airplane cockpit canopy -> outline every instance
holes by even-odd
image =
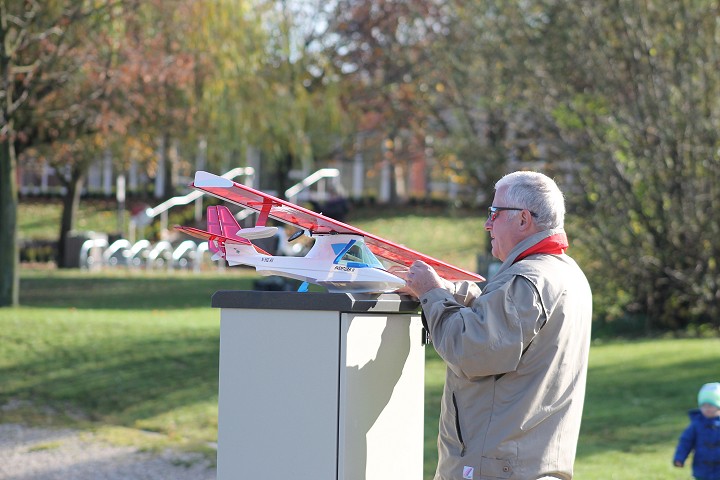
[[[332,246],[334,252],[339,255],[345,250],[345,252],[335,263],[355,268],[365,268],[370,267],[374,268],[385,269],[383,265],[377,258],[368,248],[364,242],[358,242],[353,240],[348,248],[349,243],[333,243]]]

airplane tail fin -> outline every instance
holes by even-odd
[[[213,206],[209,206],[207,209],[207,228],[210,233],[220,236],[222,236],[222,227],[220,223],[217,207]],[[224,245],[216,240],[208,240],[208,246],[210,251],[213,252],[213,260],[217,260],[225,257]]]
[[[207,208],[208,228],[212,233],[216,233],[230,239],[235,240],[241,243],[249,243],[246,239],[237,235],[241,228],[234,216],[226,206],[211,206]]]
[[[226,250],[228,242],[237,245],[236,249],[241,248],[244,255],[270,255],[269,253],[258,247],[243,236],[237,234],[243,231],[234,216],[226,206],[210,206],[207,210],[207,214],[208,230],[212,233],[216,234],[224,239],[223,245],[216,244],[212,244],[216,242],[210,242],[210,250],[216,255],[227,259],[226,254]]]
[[[208,248],[212,253],[212,260],[226,259],[230,265],[242,264],[232,258],[262,256],[273,256],[246,238],[237,234],[241,229],[238,223],[230,211],[225,206],[209,206],[207,210],[207,231],[191,227],[175,226],[175,228],[191,236],[208,241]],[[229,252],[231,255],[231,259],[227,258]]]
[[[225,242],[232,241],[245,245],[252,244],[248,240],[235,236],[240,227],[238,223],[227,207],[223,206],[209,206],[207,209],[207,228],[210,233],[217,235],[218,239],[208,241],[209,250],[213,252],[213,259],[217,260],[221,258],[225,258]]]

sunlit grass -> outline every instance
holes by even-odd
[[[592,345],[586,400],[575,468],[575,478],[582,480],[692,479],[689,466],[684,469],[674,468],[671,463],[677,439],[687,423],[687,411],[695,406],[697,390],[704,383],[718,380],[718,367],[720,360],[720,339],[687,339],[683,340],[650,340],[627,342],[613,342]],[[444,366],[435,353],[429,351],[426,357],[425,479],[431,479],[437,457],[435,442],[440,398],[444,376]]]
[[[170,443],[205,452],[208,442],[216,442],[219,339],[219,311],[210,308],[212,294],[219,290],[250,289],[257,276],[252,270],[238,269],[228,272],[208,272],[203,274],[129,271],[121,269],[96,274],[74,270],[34,270],[22,268],[21,308],[0,310],[0,405],[9,406],[0,411],[0,421],[47,425],[67,425],[98,430],[115,440],[124,437],[131,443],[141,438],[146,449],[151,443],[159,447]],[[130,432],[154,432],[159,435],[135,435]]]
[[[30,200],[22,200],[19,205],[17,214],[19,239],[45,239],[56,240],[59,234],[61,215],[61,205],[57,200],[34,199]],[[105,201],[82,201],[76,221],[76,229],[80,231],[93,231],[111,233],[118,231],[118,213],[114,203]],[[126,231],[129,214],[125,215],[122,230]]]
[[[0,411],[0,422],[68,425],[97,431],[114,442],[141,445],[143,449],[161,448],[170,444],[203,452],[217,437],[217,414],[219,311],[210,308],[210,297],[216,290],[247,290],[258,277],[252,270],[237,267],[200,273],[110,269],[95,273],[22,267],[21,308],[0,310],[0,405],[11,406]],[[686,411],[693,407],[698,386],[718,379],[720,339],[675,340],[593,343],[586,403],[576,465],[577,479],[691,479],[690,468],[674,469],[670,464],[676,441],[687,420]],[[430,214],[384,215],[379,211],[380,218],[348,220],[360,228],[467,269],[475,270],[476,255],[484,249],[483,217],[469,214],[459,217]],[[431,479],[435,470],[437,425],[445,367],[430,346],[426,352],[425,479]],[[22,213],[21,224],[27,238],[57,235],[57,226],[44,206]],[[87,214],[87,229],[112,228],[112,213]]]
[[[0,311],[0,404],[13,406],[0,411],[0,421],[44,425],[67,425],[96,431],[116,443],[137,444],[148,450],[173,445],[209,453],[208,444],[216,441],[219,344],[219,311],[210,308],[210,296],[215,290],[248,289],[254,277],[253,272],[188,274],[109,272],[90,274],[78,271],[23,271],[21,297],[25,307]],[[689,479],[689,469],[674,469],[669,464],[677,438],[687,422],[686,411],[694,406],[697,387],[709,381],[716,381],[720,356],[720,339],[667,340],[597,343],[592,345],[586,404],[576,464],[576,479]],[[432,478],[437,457],[436,441],[440,399],[446,369],[430,345],[426,351],[425,479]]]
[[[371,220],[358,220],[354,225],[366,231],[406,246],[415,250],[470,271],[476,271],[477,265],[477,256],[483,252],[487,234],[483,226],[485,220],[482,216],[467,214],[461,217],[437,216],[424,216],[417,214],[402,216],[395,216],[387,218],[379,218]]]

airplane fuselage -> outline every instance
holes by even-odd
[[[386,271],[374,255],[365,246],[361,236],[353,235],[318,235],[310,251],[303,257],[275,256],[256,254],[248,254],[249,250],[246,245],[238,245],[228,242],[225,246],[226,259],[230,265],[241,264],[255,267],[257,272],[263,275],[277,275],[321,285],[331,292],[369,293],[395,291],[405,285],[404,280]]]

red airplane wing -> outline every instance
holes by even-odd
[[[294,225],[312,233],[336,233],[361,235],[372,252],[379,257],[404,266],[409,266],[416,260],[420,260],[432,266],[442,278],[452,281],[464,280],[477,281],[485,281],[482,276],[465,270],[369,233],[286,201],[224,178],[202,171],[197,171],[193,187],[211,195],[232,203],[253,209],[259,212],[261,217],[268,216],[282,222]]]

